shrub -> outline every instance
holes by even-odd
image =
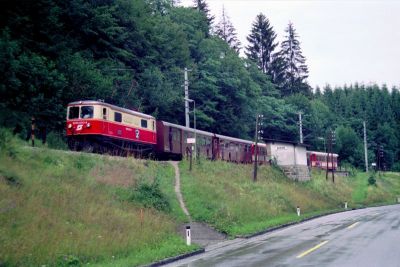
[[[368,183],[369,185],[373,185],[376,186],[376,181],[375,176],[373,173],[368,179]]]
[[[63,255],[65,256],[60,257],[57,262],[57,266],[67,267],[72,266],[80,266],[82,265],[78,257],[77,257],[73,255]]]
[[[400,172],[400,162],[396,162],[396,164],[395,162],[392,168],[392,170],[396,172]]]
[[[50,132],[47,136],[47,142],[49,147],[51,148],[64,150],[68,150],[68,147],[61,133]]]
[[[0,152],[6,152],[8,155],[9,156],[14,158],[16,155],[16,150],[15,141],[11,133],[8,129],[0,128]]]
[[[166,196],[162,193],[157,179],[152,184],[142,183],[136,188],[130,198],[131,201],[137,202],[148,208],[154,208],[161,211],[169,212],[171,208],[168,200]]]

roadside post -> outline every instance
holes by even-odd
[[[186,242],[187,246],[190,246],[191,244],[191,229],[189,225],[187,226],[186,227]]]
[[[187,138],[187,144],[190,144],[190,150],[189,148],[190,152],[189,150],[190,156],[190,165],[189,169],[191,172],[192,168],[192,161],[193,151],[195,150],[195,146],[192,145],[195,144],[196,140],[196,138]],[[196,154],[196,151],[195,152]]]
[[[297,209],[297,215],[300,216],[301,215],[300,208],[298,205],[296,211]]]
[[[33,148],[35,145],[35,136],[36,122],[34,117],[32,117],[31,120],[31,144]]]
[[[346,210],[348,209],[348,205],[347,201],[343,204],[346,204],[344,206]]]

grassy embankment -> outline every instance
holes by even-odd
[[[15,139],[4,142],[0,132],[0,266],[77,266],[89,263],[93,266],[132,266],[146,263],[195,249],[195,247],[186,247],[183,240],[176,235],[176,226],[186,219],[179,206],[174,193],[174,169],[168,164],[156,162],[116,158],[91,154],[67,153],[44,148],[32,149]],[[400,175],[396,173],[386,173],[377,178],[377,186],[368,186],[368,176],[364,173],[358,173],[353,177],[337,177],[335,184],[326,181],[324,172],[314,172],[312,181],[299,184],[288,179],[279,170],[263,165],[259,170],[259,181],[252,183],[252,166],[202,160],[200,164],[196,164],[192,173],[188,173],[188,163],[184,161],[180,163],[183,194],[191,215],[195,220],[207,222],[232,236],[252,233],[280,224],[299,220],[306,217],[331,211],[343,209],[343,202],[347,200],[350,208],[381,203],[392,203],[400,193]],[[295,214],[296,206],[300,206],[302,211],[301,218]],[[141,207],[144,212],[141,220]],[[142,208],[149,206],[157,208]]]
[[[0,266],[78,266],[88,264],[102,266],[133,266],[150,262],[194,250],[195,246],[187,247],[184,241],[176,233],[176,226],[186,218],[180,210],[173,191],[174,169],[168,164],[139,160],[113,158],[105,156],[70,153],[42,148],[31,149],[15,139],[10,139],[4,132],[0,132],[0,179]],[[158,188],[162,188],[162,195],[154,188],[154,180],[159,182]],[[161,211],[154,208],[145,208],[152,205],[161,207]],[[141,215],[141,208],[143,208],[143,221]]]
[[[196,220],[203,221],[215,226],[219,230],[227,233],[231,236],[254,233],[270,227],[289,222],[297,221],[306,217],[329,212],[343,210],[344,202],[348,201],[349,208],[378,204],[394,203],[397,196],[400,196],[400,175],[396,173],[386,173],[377,178],[377,186],[368,186],[368,174],[360,172],[353,177],[336,177],[335,183],[325,180],[325,172],[319,171],[314,171],[312,181],[300,183],[289,180],[279,170],[269,166],[260,166],[258,180],[255,184],[252,180],[252,165],[239,165],[221,162],[202,161],[195,166],[192,173],[188,173],[188,162],[182,161],[181,166],[183,194],[192,217]],[[297,205],[301,208],[302,214],[300,218],[296,214]]]

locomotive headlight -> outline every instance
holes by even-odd
[[[90,128],[91,126],[90,122],[89,124],[88,122],[86,125],[87,128]]]
[[[72,124],[70,124],[72,123],[68,124],[68,129],[71,129],[72,128]]]

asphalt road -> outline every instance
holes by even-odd
[[[355,267],[382,266],[400,266],[400,205],[388,206],[343,212],[323,217],[249,239],[236,239],[206,248],[205,253],[170,264],[169,266],[279,266],[347,266]]]

